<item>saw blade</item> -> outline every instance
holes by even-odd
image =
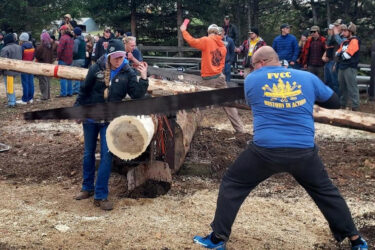
[[[205,91],[158,97],[130,100],[128,101],[101,103],[90,105],[45,110],[29,112],[24,113],[24,120],[37,120],[56,119],[60,120],[65,119],[77,119],[110,120],[122,115],[139,115],[162,114],[173,114],[180,110],[189,110],[197,108],[215,105],[222,105],[226,103],[231,103],[244,98],[244,91],[243,87],[235,87],[233,88],[229,88]]]

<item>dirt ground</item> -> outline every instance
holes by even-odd
[[[214,214],[219,183],[224,171],[246,146],[246,142],[252,138],[251,115],[249,111],[239,111],[245,123],[248,134],[235,134],[232,129],[222,109],[205,110],[203,121],[193,140],[190,151],[180,172],[174,176],[171,190],[165,195],[154,198],[144,198],[132,199],[123,197],[126,184],[124,176],[118,173],[112,173],[110,181],[110,199],[114,201],[115,209],[109,212],[104,212],[93,205],[91,200],[77,201],[72,198],[80,189],[83,146],[79,139],[81,126],[71,121],[51,122],[25,122],[22,115],[26,111],[73,105],[75,98],[54,98],[46,103],[36,100],[34,104],[10,109],[6,108],[3,84],[0,81],[0,143],[12,146],[9,151],[0,153],[0,249],[201,249],[192,243],[192,237],[196,234],[207,234],[210,230],[209,226]],[[348,240],[338,244],[334,241],[324,217],[303,189],[291,177],[280,173],[267,180],[254,190],[242,206],[234,225],[228,249],[349,249]],[[320,154],[332,179],[346,199],[360,233],[368,240],[371,249],[375,249],[375,134],[367,132],[316,123],[316,141],[320,149]],[[361,111],[375,113],[375,103],[363,101]],[[57,94],[58,87],[54,80],[52,93]],[[21,96],[21,87],[17,84],[16,95]],[[36,80],[36,93],[39,93]]]

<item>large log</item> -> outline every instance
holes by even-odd
[[[87,69],[68,66],[64,66],[31,62],[4,58],[0,58],[0,69],[5,70],[10,70],[33,74],[36,75],[41,75],[78,80],[83,80],[87,73]],[[373,119],[374,115],[366,113],[355,112],[351,112],[347,110],[325,110],[321,108],[314,108],[314,119],[318,122],[327,123],[338,126],[342,126],[369,131],[375,132]],[[166,95],[199,91],[212,90],[212,88],[188,84],[182,82],[161,80],[157,79],[149,78],[149,86],[148,91],[155,96]]]
[[[314,119],[316,122],[327,123],[333,125],[363,130],[371,132],[375,132],[375,115],[370,113],[357,112],[353,111],[340,109],[336,110],[329,109],[325,109],[315,105],[314,108]]]
[[[0,70],[9,70],[21,72],[36,75],[40,75],[52,77],[69,79],[76,80],[84,80],[87,74],[88,70],[84,68],[75,67],[69,66],[40,63],[35,62],[18,60],[5,58],[0,58]],[[149,78],[149,86],[148,91],[153,95],[166,95],[182,93],[194,92],[199,91],[212,90],[212,88],[201,86],[195,85],[185,84],[181,81],[179,82],[171,81]]]

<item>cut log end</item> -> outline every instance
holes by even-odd
[[[106,132],[107,144],[109,149],[112,153],[118,157],[123,160],[130,160],[134,159],[140,155],[145,151],[151,140],[153,136],[155,129],[155,125],[151,117],[122,116],[113,120],[108,127]]]

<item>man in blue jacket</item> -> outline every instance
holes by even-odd
[[[291,26],[288,24],[283,24],[280,26],[281,34],[274,39],[272,46],[273,48],[276,52],[278,54],[279,60],[287,60],[291,68],[292,67],[293,68],[298,57],[299,53],[298,41],[297,40],[295,36],[290,34],[290,30]]]

